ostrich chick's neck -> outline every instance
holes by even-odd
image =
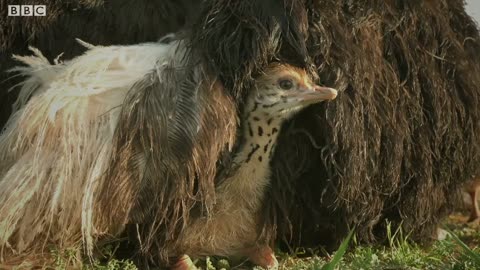
[[[238,205],[244,206],[246,204],[255,210],[259,207],[264,195],[264,191],[270,180],[270,160],[273,155],[277,138],[281,125],[281,119],[277,116],[270,115],[259,109],[263,105],[255,103],[253,107],[244,114],[243,127],[242,125],[244,143],[239,151],[236,155],[234,161],[238,168],[230,178],[225,182],[223,191],[228,198],[236,197],[245,201],[242,202],[238,201]]]
[[[273,154],[275,143],[280,127],[280,119],[271,117],[255,110],[250,110],[243,117],[243,128],[244,144],[236,154],[234,160],[237,168],[217,189],[217,198],[214,212],[210,217],[193,221],[184,231],[181,250],[190,255],[197,256],[205,256],[214,254],[224,256],[248,255],[248,250],[257,243],[258,229],[260,215],[259,211],[264,198],[265,188],[269,183],[270,176],[269,161]]]

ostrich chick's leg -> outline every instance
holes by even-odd
[[[472,201],[471,212],[468,222],[474,222],[479,220],[480,218],[480,211],[478,203],[478,197],[479,191],[478,193],[478,188],[476,188],[472,191],[468,192],[468,193],[470,196]]]
[[[278,262],[276,258],[274,253],[270,247],[266,246],[259,246],[261,247],[257,247],[250,249],[247,253],[247,255],[250,261],[256,265],[263,267],[265,269],[278,269]]]
[[[186,255],[181,256],[178,260],[171,268],[171,270],[197,270],[197,268],[189,256],[185,254]]]

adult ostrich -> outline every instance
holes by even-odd
[[[53,66],[37,49],[33,48],[34,56],[14,56],[28,66],[19,66],[15,70],[28,77],[19,85],[21,89],[15,109],[0,137],[0,268],[26,264],[36,267],[51,263],[50,249],[86,251],[85,255],[92,256],[103,241],[116,240],[129,224],[142,224],[140,241],[148,248],[151,241],[163,241],[160,231],[170,240],[189,220],[189,212],[195,204],[200,213],[210,210],[215,194],[216,163],[232,149],[237,123],[234,104],[219,82],[208,75],[191,55],[183,40],[169,41],[163,38],[161,43],[148,43],[126,46],[95,46],[79,42],[90,49],[83,55],[64,62],[56,61]]]
[[[285,61],[308,70],[322,82],[343,92],[334,103],[318,105],[298,115],[283,127],[273,164],[273,178],[269,199],[265,204],[266,226],[265,235],[276,235],[290,246],[317,246],[323,244],[333,248],[342,239],[349,227],[355,226],[360,240],[367,242],[382,241],[385,236],[385,224],[387,220],[404,227],[417,240],[430,238],[440,220],[457,204],[462,183],[478,173],[480,143],[477,135],[479,131],[480,39],[477,26],[466,13],[462,0],[426,1],[368,1],[300,0],[240,1],[212,0],[203,2],[191,21],[192,45],[209,74],[217,75],[241,111],[246,94],[243,90],[253,83],[252,75],[267,65],[273,55]],[[158,245],[142,252],[153,257],[162,253]],[[119,30],[118,37],[128,32]],[[50,40],[39,32],[38,37]],[[145,21],[154,20],[144,16]]]
[[[0,218],[0,239],[1,261],[8,265],[28,263],[39,266],[49,259],[47,248],[85,250],[90,257],[102,241],[118,237],[128,224],[136,224],[140,249],[165,253],[160,259],[167,265],[172,257],[219,255],[247,258],[265,268],[276,269],[278,264],[269,242],[261,239],[262,207],[270,181],[270,163],[282,123],[307,106],[337,97],[336,90],[315,85],[303,70],[275,62],[257,79],[246,100],[246,106],[240,118],[242,140],[235,151],[230,153],[236,127],[234,105],[219,82],[208,78],[186,47],[186,40],[171,40],[162,37],[161,42],[126,46],[97,47],[81,42],[90,49],[84,55],[53,65],[36,49],[31,48],[35,56],[14,56],[29,66],[15,68],[28,78],[22,83],[17,107],[0,137]],[[217,177],[215,165],[225,152],[234,157],[231,167],[221,164],[229,173]],[[176,265],[176,269],[183,269],[191,264],[184,259]],[[158,227],[163,228],[168,237],[163,240]],[[214,136],[203,137],[208,130],[214,130]],[[159,250],[152,250],[151,242],[159,244]],[[217,115],[233,116],[231,120]]]
[[[435,238],[436,225],[460,202],[461,185],[479,170],[480,152],[480,87],[480,38],[477,26],[465,12],[463,0],[433,1],[338,1],[322,0],[296,1],[236,1],[206,1],[193,32],[196,46],[208,61],[209,68],[215,71],[230,89],[239,89],[250,80],[250,74],[265,62],[265,51],[271,47],[271,35],[278,31],[272,25],[287,25],[288,34],[277,52],[280,58],[311,70],[322,82],[344,92],[334,103],[316,105],[285,124],[273,162],[274,178],[265,210],[278,231],[270,231],[291,247],[298,245],[316,247],[321,244],[334,248],[350,229],[355,226],[360,240],[366,242],[380,242],[385,239],[387,221],[408,231],[416,241]],[[272,12],[289,16],[272,17]]]

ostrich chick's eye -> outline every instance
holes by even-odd
[[[293,88],[293,84],[294,85],[292,80],[290,79],[283,79],[279,80],[279,86],[284,90],[289,90]]]

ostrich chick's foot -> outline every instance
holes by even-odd
[[[472,203],[471,208],[471,213],[469,219],[466,221],[469,223],[475,223],[479,221],[480,219],[480,208],[477,200],[479,196],[479,193],[477,187],[476,189],[470,192],[469,193],[471,200]]]
[[[197,270],[197,268],[189,256],[185,254],[186,255],[181,256],[178,260],[171,268],[171,270]]]
[[[266,246],[260,246],[262,247],[257,247],[250,249],[247,255],[250,261],[255,264],[264,268],[265,269],[273,270],[278,269],[278,262],[276,258],[274,253],[270,247]]]
[[[470,216],[468,220],[467,219],[467,223],[476,224],[480,224],[480,217],[476,216]]]

